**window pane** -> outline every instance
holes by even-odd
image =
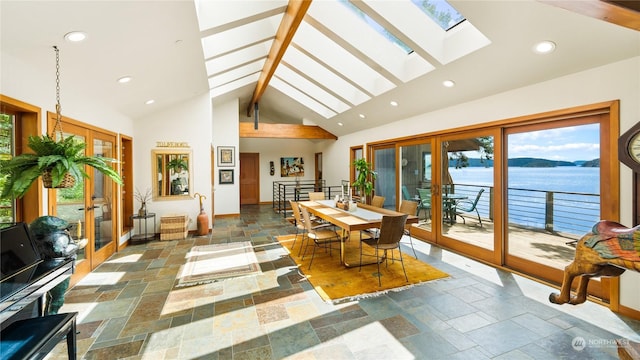
[[[573,259],[576,250],[567,243],[578,239],[584,234],[590,231],[593,224],[600,219],[599,123],[511,134],[508,137],[508,196],[509,254],[563,270]]]
[[[0,160],[10,160],[15,154],[14,131],[14,115],[0,114]],[[0,198],[0,223],[15,222],[15,200],[11,198]],[[3,188],[8,175],[6,174],[0,174],[0,189]]]

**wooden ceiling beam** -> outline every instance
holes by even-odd
[[[255,104],[259,102],[261,97],[268,86],[269,82],[273,75],[293,37],[304,17],[311,3],[311,0],[289,0],[287,9],[280,24],[268,55],[259,78],[251,100],[247,109],[247,116],[252,117]]]
[[[640,1],[636,1],[630,0],[622,1],[582,0],[578,1],[572,0],[538,0],[541,2],[556,6],[573,12],[612,23],[628,28],[640,31]]]
[[[257,131],[254,127],[254,124],[250,122],[239,122],[239,138],[271,138],[294,139],[328,139],[337,140],[337,136],[325,130],[318,126],[291,124],[279,124],[259,123]]]

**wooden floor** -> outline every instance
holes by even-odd
[[[517,226],[509,226],[508,235],[509,242],[508,246],[509,254],[562,270],[572,261],[575,253],[575,247],[566,243],[578,240],[579,236],[568,234],[553,234]],[[492,250],[494,242],[494,223],[483,219],[481,228],[477,218],[466,218],[464,224],[461,220],[451,225],[446,223],[442,232],[448,237],[480,247]],[[417,226],[431,231],[431,220],[423,221],[416,225]]]

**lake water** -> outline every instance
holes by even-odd
[[[536,168],[510,167],[508,173],[508,188],[515,188],[548,191],[557,191],[596,194],[600,192],[599,186],[600,172],[600,168],[566,167]],[[469,167],[460,169],[450,168],[450,172],[455,184],[456,183],[493,186],[493,168]]]
[[[508,171],[508,221],[512,223],[543,229],[548,226],[546,218],[548,211],[553,210],[553,221],[551,225],[554,231],[581,235],[591,230],[592,225],[600,219],[600,205],[599,190],[600,168],[566,167],[534,168],[510,167]],[[456,185],[456,192],[468,191],[473,194],[478,192],[477,186],[493,186],[493,168],[470,167],[459,169],[451,168],[450,172],[453,180]],[[489,196],[484,195],[478,207],[482,217],[489,217]],[[553,197],[552,201],[547,200],[549,196]],[[462,185],[474,185],[466,187]]]

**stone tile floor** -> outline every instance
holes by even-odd
[[[79,311],[78,358],[87,359],[449,359],[617,359],[615,340],[623,338],[640,342],[640,322],[617,315],[606,308],[591,302],[578,306],[549,304],[547,297],[554,289],[514,274],[489,267],[437,247],[418,242],[419,258],[450,274],[450,278],[434,281],[402,291],[338,305],[326,304],[301,276],[274,237],[295,232],[294,228],[272,209],[271,205],[242,206],[240,218],[217,219],[211,236],[172,241],[153,241],[142,245],[130,246],[113,256],[69,291],[61,312]],[[249,240],[253,242],[263,274],[235,278],[200,286],[175,288],[176,277],[188,251],[194,245]],[[66,347],[62,342],[48,358],[66,360]]]

